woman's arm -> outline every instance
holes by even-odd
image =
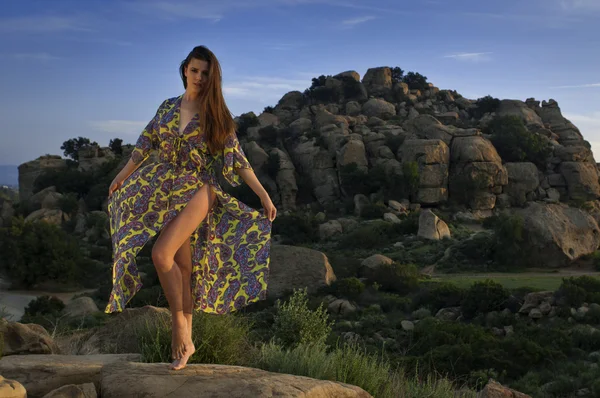
[[[273,204],[267,192],[262,185],[256,176],[252,168],[239,168],[235,167],[234,169],[240,176],[244,181],[255,193],[260,199],[263,206],[265,212],[265,216],[271,221],[272,221],[276,218],[277,210]]]

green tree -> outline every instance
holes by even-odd
[[[415,72],[409,72],[404,76],[402,81],[408,85],[409,89],[413,89],[424,90],[428,88],[427,77]]]
[[[119,138],[115,138],[110,140],[109,145],[110,149],[116,154],[118,155],[122,155],[122,144],[123,140]]]
[[[73,138],[68,140],[63,143],[60,149],[62,149],[65,156],[70,158],[74,160],[74,161],[78,161],[78,153],[80,149],[91,146],[98,146],[98,143],[92,142],[87,138],[81,137]]]
[[[395,82],[401,82],[404,76],[404,71],[399,67],[394,67],[392,68],[391,69],[391,73],[392,81]]]

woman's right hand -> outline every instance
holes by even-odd
[[[110,198],[115,191],[119,189],[122,185],[123,184],[123,180],[119,179],[118,176],[111,182],[111,183],[109,187],[108,197]]]

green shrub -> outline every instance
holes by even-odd
[[[247,135],[248,128],[258,126],[260,123],[258,117],[254,113],[250,112],[241,115],[238,119],[237,126],[237,135],[240,137]]]
[[[368,219],[381,219],[386,212],[388,212],[387,208],[384,204],[380,203],[369,203],[364,205],[361,211],[361,217]]]
[[[492,311],[499,311],[503,309],[510,295],[509,291],[500,284],[487,278],[485,281],[474,283],[466,292],[461,306],[463,315],[469,320],[479,314],[485,314]]]
[[[475,118],[479,118],[483,117],[487,113],[492,113],[496,111],[500,105],[500,100],[489,95],[478,99],[476,103],[476,108],[472,109],[472,113]]]
[[[493,234],[485,233],[478,233],[465,240],[456,243],[450,247],[450,255],[441,259],[438,263],[438,268],[450,271],[467,270],[478,270],[487,269],[487,264],[492,261],[494,252],[495,242]]]
[[[386,246],[390,243],[396,241],[402,234],[416,234],[418,230],[418,220],[419,216],[417,212],[412,212],[399,224],[393,224],[383,221],[375,221],[367,225],[361,226],[346,235],[342,236],[338,243],[338,249],[342,250],[347,249],[367,249],[378,248]]]
[[[564,303],[573,307],[580,307],[584,302],[591,303],[600,303],[600,279],[585,275],[584,276],[576,277],[563,278],[562,283],[556,293],[557,297]]]
[[[527,251],[524,246],[524,219],[518,215],[502,215],[492,217],[488,222],[491,224],[494,232],[494,242],[493,255],[496,263],[505,266],[522,266],[527,264],[528,260]]]
[[[57,226],[43,222],[30,222],[26,223],[21,219],[13,218],[11,228],[0,228],[0,254],[0,271],[4,272],[14,284],[29,287],[38,283],[51,280],[61,283],[67,283],[77,281],[80,275],[80,268],[83,258],[77,241]]]
[[[315,242],[319,241],[319,235],[318,230],[319,224],[312,216],[298,213],[287,215],[279,215],[273,223],[272,234],[281,236],[283,243],[292,244]]]
[[[374,181],[371,177],[371,173],[367,171],[360,169],[356,163],[350,163],[338,168],[341,182],[341,187],[346,196],[352,198],[357,194],[363,194],[368,195],[374,192],[378,189],[377,181]]]
[[[116,139],[111,139],[109,142],[109,147],[112,151],[114,153],[119,156],[122,155],[122,144],[123,140],[119,138],[114,138]]]
[[[345,101],[349,101],[356,98],[362,98],[363,94],[366,92],[363,87],[362,83],[349,76],[345,76],[337,79],[342,81],[342,90]]]
[[[65,156],[72,159],[77,162],[78,160],[78,154],[79,150],[87,147],[94,146],[98,146],[98,143],[92,142],[87,138],[81,137],[73,138],[68,140],[63,143],[60,149],[62,149]]]
[[[487,192],[487,190],[490,185],[490,179],[487,175],[480,173],[474,175],[465,173],[463,173],[453,177],[450,186],[450,200],[455,203],[469,205],[483,192]]]
[[[420,180],[420,176],[418,163],[413,161],[414,162],[407,162],[402,164],[403,170],[403,177],[402,181],[404,186],[404,191],[408,194],[410,198],[414,198],[417,193],[419,186]]]
[[[402,81],[408,85],[409,89],[425,90],[429,88],[427,81],[427,77],[415,72],[409,72],[403,77]]]
[[[392,82],[402,82],[404,75],[404,71],[399,67],[392,67],[391,70],[391,74]]]
[[[364,291],[365,287],[364,283],[355,277],[350,277],[339,280],[334,283],[335,292],[334,294],[351,299],[356,299]]]
[[[76,194],[72,193],[67,193],[62,196],[58,201],[58,205],[61,211],[71,216],[75,215],[77,211],[79,206],[78,201]]]
[[[273,329],[275,338],[279,343],[286,347],[291,347],[300,344],[315,344],[320,345],[325,343],[331,331],[331,324],[328,319],[328,315],[325,308],[321,305],[314,311],[310,310],[307,305],[308,300],[306,289],[295,289],[291,297],[285,302],[277,301],[277,313],[275,316]]]
[[[413,309],[424,307],[428,308],[433,314],[443,308],[460,306],[465,296],[465,290],[450,282],[438,282],[423,287],[416,295],[413,299]]]
[[[368,272],[367,278],[372,282],[377,282],[383,290],[404,294],[408,293],[418,285],[419,273],[414,264],[402,264],[392,263],[390,264],[384,264]]]
[[[337,103],[342,93],[340,87],[336,85],[329,87],[326,86],[327,78],[331,78],[331,76],[320,75],[318,78],[313,78],[311,87],[304,91],[304,95],[315,103]]]
[[[274,108],[271,106],[266,106],[263,111],[265,113],[271,113],[271,115],[274,111]]]
[[[551,149],[549,145],[542,136],[528,131],[522,120],[517,116],[505,116],[496,118],[486,127],[485,132],[492,135],[492,142],[498,153],[504,162],[518,162],[527,161],[535,163],[539,167],[544,168],[547,160],[551,153]]]
[[[24,315],[32,316],[41,315],[49,315],[58,316],[65,307],[65,305],[62,300],[58,299],[57,297],[51,296],[45,295],[47,296],[40,296],[33,300],[32,299],[24,310]]]
[[[221,315],[207,314],[202,312],[198,312],[193,315],[192,328],[192,336],[196,351],[190,358],[188,363],[219,364],[245,366],[249,362],[248,353],[252,351],[248,341],[250,326],[244,317],[235,316],[231,314]],[[171,362],[171,325],[170,318],[162,317],[153,322],[149,322],[135,334],[143,362],[160,363]]]

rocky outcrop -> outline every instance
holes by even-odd
[[[201,364],[188,365],[185,369],[177,371],[177,378],[166,369],[166,364],[150,364],[127,362],[103,366],[100,386],[103,398],[113,398],[130,396],[163,397],[170,394],[183,397],[190,396],[198,397],[225,398],[251,396],[256,398],[277,396],[311,398],[339,397],[344,398],[366,398],[372,396],[360,388],[343,383],[265,371],[259,369],[236,366]]]
[[[65,170],[67,166],[66,160],[59,157],[61,156],[49,155],[39,157],[35,160],[21,164],[18,168],[19,172],[19,196],[21,201],[28,200],[33,195],[34,181],[42,174],[47,171],[54,170],[60,171],[61,170]]]
[[[41,221],[49,223],[55,225],[60,226],[64,222],[68,221],[70,217],[62,211],[58,209],[46,209],[42,208],[31,213],[25,218],[25,222],[32,222]]]
[[[529,129],[534,131],[540,128],[544,127],[544,123],[538,114],[534,110],[530,108],[523,101],[506,99],[500,101],[500,105],[496,112],[496,116],[500,117],[505,116],[515,116],[520,118]]]
[[[319,287],[328,286],[337,279],[327,257],[324,253],[315,250],[299,247],[284,245],[273,245],[271,251],[271,256],[269,280],[269,288],[267,293],[269,297],[281,297],[286,291],[290,291],[307,287],[309,294],[315,292]]]
[[[117,362],[139,361],[141,357],[137,354],[124,354],[110,355],[20,355],[5,357],[0,360],[0,374],[7,378],[16,380],[23,385],[29,398],[40,398],[49,393],[64,386],[73,384],[78,385],[89,383],[93,383],[98,387],[101,382],[101,372],[103,367],[109,364]]]
[[[100,147],[95,145],[91,145],[80,149],[78,152],[78,156],[79,162],[78,169],[82,171],[89,171],[96,170],[104,164],[111,161],[117,158],[111,149],[107,147]]]
[[[531,396],[517,391],[504,386],[492,379],[490,379],[484,388],[477,394],[477,398],[531,398]]]
[[[78,385],[72,384],[63,386],[46,394],[43,398],[97,398],[98,396],[95,385],[92,383],[86,383]]]
[[[17,322],[10,322],[0,319],[0,332],[3,336],[4,344],[2,355],[7,356],[23,354],[54,354],[59,352],[59,348],[48,333],[44,327],[36,324],[24,324]],[[8,377],[9,376],[1,371],[0,374]]]
[[[511,204],[519,206],[523,205],[528,201],[534,200],[536,197],[536,191],[540,184],[538,167],[535,164],[527,162],[520,163],[505,163],[504,165],[508,173],[508,183],[504,188],[503,192],[509,195],[511,199]]]
[[[432,240],[439,240],[450,237],[450,231],[446,223],[442,220],[437,217],[429,208],[420,212],[419,221],[419,226],[417,236],[427,239]]]
[[[0,397],[7,398],[27,398],[27,393],[25,389],[22,384],[14,380],[5,379],[4,377],[0,375]]]
[[[600,246],[600,229],[592,216],[580,209],[567,206],[563,204],[550,204],[530,203],[527,207],[516,211],[524,220],[524,229],[527,245],[526,253],[530,258],[530,266],[537,266],[553,268],[564,266],[569,262],[585,255],[593,253]]]
[[[384,97],[392,88],[392,75],[390,67],[378,67],[376,68],[369,68],[363,78],[362,82],[370,96],[379,96]]]
[[[410,162],[417,162],[419,169],[419,186],[416,201],[422,204],[436,204],[444,202],[448,199],[448,176],[449,170],[450,152],[448,147],[443,140],[435,139],[410,139],[405,141],[398,151],[398,159],[402,164]]]

